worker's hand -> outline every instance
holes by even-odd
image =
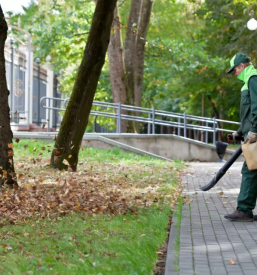
[[[246,144],[249,140],[250,143],[253,143],[257,141],[257,133],[256,133],[249,131],[245,141]]]
[[[237,133],[239,132],[233,132],[232,135],[233,141],[235,141],[240,140],[238,139],[242,136]]]

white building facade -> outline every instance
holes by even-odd
[[[43,107],[48,105],[49,103],[52,108],[55,101],[45,99],[41,101],[42,97],[55,97],[60,98],[61,94],[58,89],[58,80],[54,73],[54,68],[50,62],[51,57],[47,57],[47,61],[42,67],[37,59],[37,63],[33,61],[33,50],[30,43],[24,43],[20,40],[7,39],[5,47],[6,75],[7,85],[10,92],[9,99],[11,122],[12,131],[46,131],[47,127],[52,131],[55,131],[60,126],[60,116],[58,111],[52,110],[49,111]]]

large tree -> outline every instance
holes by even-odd
[[[112,23],[117,0],[98,0],[92,22],[91,28],[81,64],[78,71],[72,93],[65,113],[61,125],[52,154],[51,161],[51,167],[61,169],[66,169],[67,165],[63,163],[65,159],[69,164],[72,170],[76,171],[78,160],[78,156],[81,143],[88,121],[90,112],[101,71],[105,61],[105,57],[109,42]]]
[[[110,76],[114,103],[120,103],[135,106],[140,106],[143,86],[144,62],[144,54],[148,27],[150,19],[153,2],[153,0],[131,0],[128,22],[126,26],[126,31],[124,47],[122,41],[122,35],[121,30],[123,26],[119,14],[118,5],[117,5],[113,22],[111,38],[108,53],[110,68]],[[133,125],[122,120],[122,132],[130,132],[135,130]]]
[[[124,64],[123,47],[121,31],[120,18],[119,13],[118,4],[115,9],[114,17],[112,25],[112,30],[110,38],[110,41],[108,49],[108,53],[110,73],[110,80],[112,89],[113,101],[115,103],[127,104],[127,91],[128,87]],[[121,132],[127,132],[127,121],[123,120],[121,122]],[[122,114],[128,114],[123,109]]]
[[[8,103],[8,99],[9,93],[7,86],[5,68],[5,62],[4,49],[5,43],[7,36],[7,32],[8,28],[4,16],[2,9],[0,4],[0,185],[6,184],[11,185],[17,185],[16,177],[14,168],[13,157],[13,147],[12,142],[13,134],[11,130],[10,123],[10,111]]]

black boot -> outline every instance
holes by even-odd
[[[231,221],[248,222],[252,222],[254,217],[253,216],[253,215],[248,214],[238,210],[236,210],[231,214],[229,214],[223,217]],[[257,217],[256,215],[256,219],[257,221]]]

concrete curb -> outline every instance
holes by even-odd
[[[174,264],[176,260],[176,253],[174,249],[176,238],[178,233],[177,222],[177,218],[174,214],[178,209],[178,207],[176,205],[172,216],[172,223],[170,229],[169,239],[167,248],[167,252],[165,266],[165,275],[173,275],[178,274],[175,268],[175,266]]]

